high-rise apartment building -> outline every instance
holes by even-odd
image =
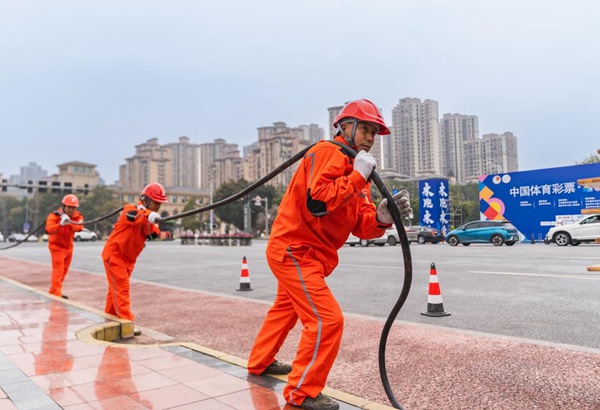
[[[512,132],[505,132],[502,134],[496,134],[494,133],[482,135],[481,153],[482,174],[486,174],[518,171],[518,162],[517,139]]]
[[[253,144],[253,148],[244,151],[246,155],[243,161],[247,162],[244,167],[245,173],[244,178],[249,181],[255,181],[265,176],[274,170],[298,152],[310,145],[310,141],[305,139],[305,135],[302,129],[298,127],[294,128],[287,127],[286,122],[276,122],[271,126],[267,126],[258,128],[258,142]],[[268,184],[281,187],[286,187],[298,165],[298,161],[296,163],[279,174],[269,181]]]
[[[189,142],[189,138],[184,136],[179,138],[179,142],[160,145],[157,138],[151,138],[144,143],[135,146],[136,152],[132,157],[126,158],[125,163],[119,167],[119,186],[124,189],[141,190],[150,182],[158,182],[167,187],[183,187],[197,189],[199,184],[198,173],[198,145]]]
[[[472,115],[450,114],[444,114],[440,124],[441,144],[441,155],[442,163],[441,170],[442,175],[454,177],[457,183],[462,183],[466,182],[466,175],[472,175],[466,171],[467,163],[471,163],[475,157],[467,157],[465,151],[465,143],[479,139],[479,130],[478,117]],[[469,150],[470,155],[474,154]]]
[[[243,160],[240,156],[240,153],[237,144],[229,144],[223,139],[219,138],[214,140],[214,142],[200,145],[200,188],[208,190],[212,189],[216,189],[222,184],[229,181],[236,181],[242,178],[244,174],[243,167]]]
[[[480,175],[505,173],[518,171],[518,161],[517,138],[510,132],[506,132],[502,134],[486,134],[480,139],[467,141],[464,145],[465,159],[464,167],[465,171],[465,178],[463,182],[477,182]]]
[[[171,169],[170,159],[166,148],[158,144],[158,138],[152,138],[143,143],[135,146],[136,153],[131,157],[125,159],[125,164],[119,167],[119,187],[135,191],[141,191],[149,182],[157,182],[166,186]]]
[[[199,144],[190,143],[188,137],[182,135],[176,143],[169,143],[164,145],[171,164],[171,173],[170,180],[166,181],[168,186],[177,187],[187,187],[197,189],[199,186],[199,163],[198,158],[199,148]]]
[[[391,163],[385,167],[395,169],[399,174],[414,177],[423,177],[441,175],[441,154],[438,112],[438,102],[428,99],[424,101],[414,98],[405,98],[400,100],[398,105],[392,109],[392,120],[393,132],[391,136],[390,157]]]
[[[333,122],[334,122],[336,117],[337,117],[344,106],[336,106],[328,108],[328,112],[329,114],[328,116],[329,120],[328,124],[329,128],[329,139],[333,139],[335,135],[336,132],[333,126]]]
[[[308,125],[301,125],[297,127],[303,132],[303,138],[311,143],[314,143],[325,138],[325,133],[323,129],[316,124],[312,124]]]

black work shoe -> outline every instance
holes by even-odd
[[[138,336],[142,334],[142,331],[140,329],[134,328],[134,336]]]
[[[290,373],[292,369],[292,365],[287,364],[276,360],[266,368],[263,372],[263,374],[267,373],[269,374],[284,375]]]
[[[309,410],[339,410],[339,403],[332,399],[326,396],[320,394],[315,398],[307,397],[298,407]]]
[[[68,299],[67,300],[69,299],[68,296],[64,295],[62,295],[63,300],[64,299]]]

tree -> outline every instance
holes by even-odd
[[[119,202],[114,196],[114,192],[104,186],[95,186],[87,196],[79,196],[80,202],[79,210],[83,215],[85,219],[83,220],[93,220],[107,215],[119,208]],[[108,235],[112,230],[113,226],[119,216],[115,214],[115,216],[96,223],[89,229],[93,230],[101,237]]]
[[[17,230],[15,225],[12,224],[11,214],[11,210],[19,205],[20,201],[18,201],[15,197],[9,196],[0,196],[0,230],[4,233],[5,237],[7,236],[12,232]]]
[[[214,213],[221,221],[235,226],[242,231],[244,225],[243,206],[243,201],[238,200],[215,209]],[[213,196],[213,201],[217,202],[229,197],[237,193],[249,185],[247,181],[243,179],[236,181],[230,181],[223,184],[217,189]]]
[[[474,220],[479,220],[479,183],[472,182],[462,185],[455,184],[450,186],[450,197],[451,217],[450,226],[457,227],[464,223]]]
[[[182,229],[186,230],[190,230],[194,231],[201,228],[200,214],[196,214],[186,217],[182,217],[181,223]],[[197,198],[193,197],[189,197],[187,202],[183,209],[182,213],[190,211],[199,207],[199,206],[196,202]]]
[[[592,154],[589,155],[589,156],[585,158],[582,162],[576,162],[575,165],[591,164],[596,163],[600,163],[600,155]]]
[[[217,208],[214,212],[221,221],[233,225],[239,230],[244,230],[244,207],[247,202],[250,203],[252,230],[256,229],[265,230],[265,216],[264,201],[261,206],[255,206],[253,200],[257,196],[264,198],[268,198],[269,206],[269,221],[273,222],[274,216],[272,210],[276,209],[275,205],[279,203],[273,199],[280,201],[281,196],[275,188],[269,185],[262,185],[247,195],[247,198],[240,199],[221,207]],[[230,181],[223,184],[218,188],[214,195],[214,203],[234,195],[250,185],[248,181],[241,179],[237,181]]]

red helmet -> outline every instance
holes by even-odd
[[[147,197],[156,202],[163,203],[167,202],[165,190],[163,186],[159,183],[150,183],[143,189],[142,195]]]
[[[77,197],[73,194],[68,194],[63,198],[61,203],[66,206],[75,207],[75,208],[79,207],[79,201]]]
[[[380,109],[372,102],[366,99],[361,99],[359,100],[355,100],[348,103],[344,106],[336,118],[333,124],[334,127],[338,127],[341,123],[343,119],[352,118],[362,121],[373,123],[378,126],[378,135],[387,135],[391,133],[385,123]]]

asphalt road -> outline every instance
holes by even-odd
[[[457,329],[600,349],[600,273],[586,271],[587,266],[600,263],[600,245],[583,244],[577,247],[536,244],[518,244],[512,247],[485,245],[457,246],[412,244],[413,280],[409,297],[398,318],[403,321],[431,324]],[[250,247],[224,247],[185,245],[175,241],[149,243],[138,260],[132,278],[177,287],[271,302],[275,294],[276,282],[269,270],[264,256],[266,241],[254,241]],[[345,247],[340,250],[340,265],[327,280],[345,313],[380,318],[386,318],[399,296],[403,280],[401,247]],[[104,275],[100,254],[104,242],[76,243],[72,268]],[[432,261],[436,265],[445,310],[452,316],[433,318],[420,315],[426,310],[430,267]],[[2,256],[47,263],[51,262],[46,244],[29,243],[1,252]],[[244,255],[248,262],[252,292],[237,292]]]

